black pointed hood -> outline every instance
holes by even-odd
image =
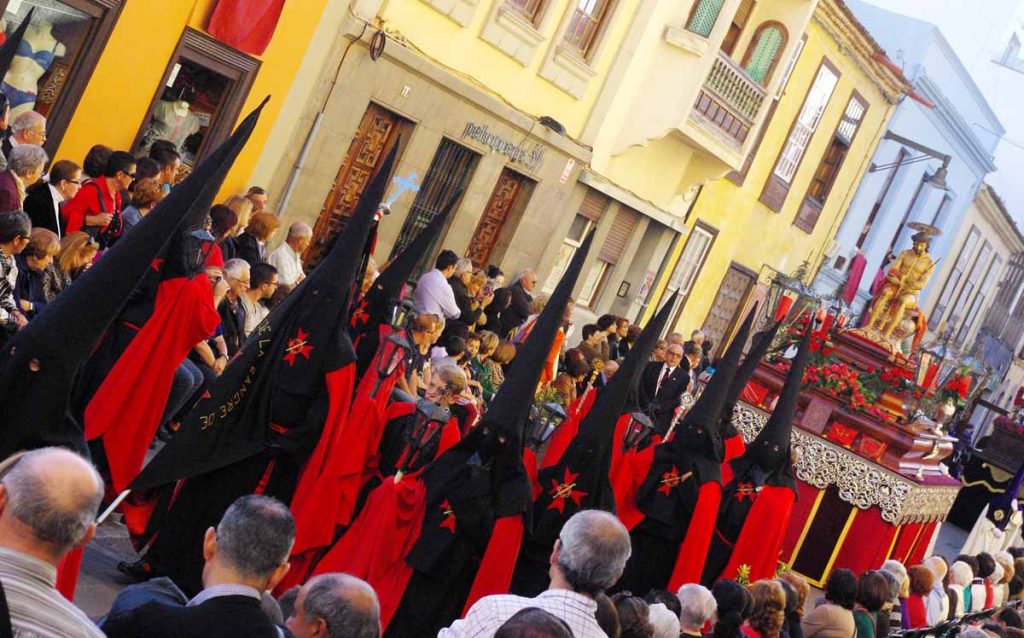
[[[696,454],[704,461],[721,462],[724,452],[724,448],[719,423],[727,406],[726,402],[735,377],[742,351],[746,343],[755,313],[753,308],[746,318],[716,367],[714,373],[696,402],[683,418],[673,440],[673,444]],[[716,479],[721,477],[719,472]]]
[[[414,239],[409,246],[387,264],[361,302],[359,311],[355,313],[352,334],[354,339],[358,339],[357,348],[357,370],[360,375],[369,367],[380,343],[378,330],[380,325],[388,321],[388,313],[394,303],[400,299],[404,288],[416,267],[441,233],[462,193],[462,189],[457,188],[441,211]]]
[[[752,341],[751,348],[737,370],[727,396],[726,403],[721,416],[722,438],[728,438],[739,434],[732,422],[732,418],[735,408],[744,389],[752,377],[761,361],[767,352],[781,324],[780,322],[774,322],[769,327],[755,335]]]
[[[799,345],[798,351],[792,361],[790,369],[773,411],[762,430],[748,447],[741,459],[748,464],[755,464],[768,475],[765,484],[786,486],[796,491],[796,486],[792,473],[791,452],[792,424],[798,408],[798,401],[802,390],[804,373],[809,357],[810,351],[809,347],[812,330],[809,326]],[[738,478],[740,474],[737,468],[735,474]]]
[[[393,151],[362,195],[353,214],[326,257],[247,338],[238,354],[184,419],[179,432],[141,472],[132,484],[133,489],[152,487],[217,470],[273,448],[280,448],[285,456],[304,461],[318,442],[327,416],[320,398],[328,393],[326,381],[327,374],[355,362],[355,353],[345,327],[354,293],[358,290],[357,273],[364,255],[362,250],[373,226],[375,213],[384,195],[395,158]]]
[[[594,238],[592,230],[577,250],[564,274],[537,319],[524,344],[519,349],[504,382],[489,406],[481,423],[489,423],[508,434],[512,434],[522,443],[530,408],[542,373],[557,332],[563,321],[565,309],[569,302]]]
[[[230,138],[201,162],[187,179],[175,188],[129,233],[124,236],[69,288],[48,305],[44,311],[11,339],[0,355],[0,405],[4,406],[0,419],[0,454],[6,455],[18,450],[46,445],[63,445],[84,451],[81,428],[69,415],[70,396],[79,370],[140,281],[164,257],[171,238],[206,214],[227,173],[255,127],[265,101],[244,119]]]
[[[29,10],[25,17],[0,48],[0,78],[4,78],[9,70],[14,58],[21,43],[25,32],[27,28],[30,24],[34,14],[35,7],[33,5]]]

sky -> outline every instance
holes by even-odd
[[[1002,57],[1014,31],[1024,43],[1024,0],[864,0],[875,6],[930,22],[936,25],[956,52],[1007,131],[996,150],[995,164],[999,168],[985,179],[1004,201],[1018,225],[1024,228],[1024,74],[993,61]],[[898,61],[898,51],[888,50],[889,57]]]

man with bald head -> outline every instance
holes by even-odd
[[[85,637],[100,637],[104,635],[85,614],[66,599],[55,588],[58,564],[71,549],[88,543],[95,535],[96,527],[94,519],[103,495],[103,481],[91,464],[75,453],[60,448],[44,448],[25,453],[18,453],[0,464],[0,580],[4,591],[15,636],[37,636],[46,638]]]
[[[302,587],[296,599],[294,614],[288,619],[286,626],[296,638],[380,638],[380,610],[376,594],[371,586],[358,578],[343,573],[326,573],[313,578]]]
[[[576,638],[608,638],[596,621],[597,604],[594,597],[612,587],[620,578],[631,553],[631,543],[628,531],[615,515],[599,510],[584,510],[575,514],[566,521],[555,543],[549,561],[550,584],[548,590],[533,598],[510,595],[493,595],[482,598],[473,605],[464,617],[439,633],[437,638],[449,638],[491,636],[513,615],[525,608],[541,608],[567,623]]]
[[[289,226],[288,234],[284,242],[266,258],[266,262],[277,269],[279,285],[292,287],[301,282],[305,277],[302,264],[302,255],[309,245],[312,237],[312,229],[307,223],[296,221]]]

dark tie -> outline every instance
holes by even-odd
[[[667,366],[665,366],[659,379],[656,388],[656,395],[660,392],[660,388],[662,384],[668,377],[671,373],[672,369]]]

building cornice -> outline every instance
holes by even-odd
[[[1000,238],[1008,244],[1010,255],[1024,251],[1024,236],[1007,209],[1004,202],[989,184],[982,184],[976,197],[976,205],[982,213],[997,230]]]
[[[912,90],[912,86],[902,73],[877,61],[876,56],[880,53],[883,57],[886,53],[842,0],[822,0],[817,6],[812,18],[816,23],[830,35],[842,52],[846,54],[883,95],[886,101],[891,104],[896,103],[902,95]]]
[[[986,174],[996,170],[992,155],[975,134],[967,122],[937,84],[930,79],[923,66],[917,80],[917,85],[924,97],[935,104],[935,108],[925,110],[941,124],[959,144],[969,157],[963,158],[971,160],[981,174]]]

